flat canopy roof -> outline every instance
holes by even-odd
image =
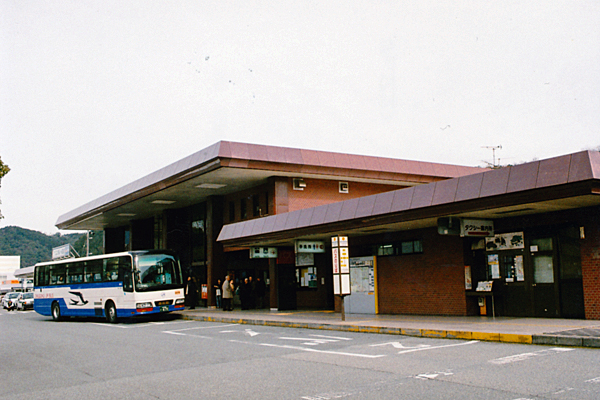
[[[87,230],[98,230],[125,225],[128,221],[148,218],[162,213],[165,209],[180,208],[202,202],[211,195],[226,195],[266,183],[269,177],[296,177],[328,179],[341,179],[358,182],[366,182],[406,186],[412,186],[481,172],[481,168],[395,159],[241,143],[221,141],[60,216],[55,225],[60,229]]]
[[[338,234],[355,235],[366,235],[436,226],[438,217],[451,216],[493,219],[600,205],[600,151],[585,151],[577,153],[488,171],[322,206],[225,225],[217,239],[226,247],[240,247],[256,245],[291,245],[295,239],[327,240],[330,236]]]

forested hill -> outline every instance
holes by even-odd
[[[47,235],[41,232],[31,230],[14,226],[0,228],[0,255],[5,256],[20,256],[21,268],[31,266],[39,262],[51,260],[52,256],[52,248],[70,243],[80,255],[84,256],[86,253],[85,247],[86,243],[86,237],[85,233],[76,233],[63,235],[59,233],[52,235]],[[91,254],[101,254],[102,241],[103,243],[101,232],[97,232],[93,237],[90,244]]]

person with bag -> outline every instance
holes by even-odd
[[[234,285],[231,279],[230,275],[227,275],[223,284],[222,289],[222,295],[223,311],[232,311],[233,309]]]

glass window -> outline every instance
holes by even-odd
[[[135,272],[135,285],[136,291],[149,291],[162,290],[168,288],[181,287],[182,283],[182,279],[178,262],[173,256],[166,254],[147,254],[138,256],[137,266],[138,268]]]
[[[154,219],[154,249],[160,249],[164,248],[163,239],[163,221],[162,216],[155,216]]]
[[[422,240],[416,240],[413,242],[414,252],[417,253],[423,253]]]
[[[131,269],[131,262],[130,257],[126,256],[120,257],[113,257],[103,260],[104,264],[104,281],[108,282],[115,281],[121,281],[123,278],[121,274],[123,270]]]
[[[265,209],[264,213],[265,215],[269,215],[269,198],[270,200],[269,192],[266,192],[265,195]]]
[[[91,260],[85,262],[85,282],[90,283],[97,282],[101,282],[103,278],[102,279],[103,271],[103,260]]]
[[[256,217],[260,216],[261,214],[261,209],[258,195],[252,195],[252,204],[253,216]]]
[[[401,253],[404,254],[410,254],[414,252],[413,242],[412,241],[408,241],[406,242],[402,242],[401,245]]]
[[[233,202],[229,202],[229,222],[234,222],[235,220],[235,203]]]
[[[206,207],[205,203],[203,203],[192,207],[191,237],[192,257],[192,262],[195,263],[206,261]]]
[[[540,239],[532,239],[530,245],[536,246],[538,247],[538,251],[550,251],[553,249],[552,244],[552,238],[544,238]]]
[[[381,245],[377,246],[377,256],[384,256],[397,255],[408,254],[423,253],[422,240],[410,241],[403,241],[399,243]]]
[[[64,264],[60,264],[58,265],[53,265],[48,267],[49,271],[49,281],[50,285],[60,285],[65,283],[65,273],[66,269]]]
[[[554,283],[553,256],[533,256],[534,272],[534,283]]]
[[[242,198],[240,202],[241,208],[241,219],[247,219],[248,216],[247,211],[247,200],[246,198]]]
[[[382,245],[378,246],[377,254],[378,256],[382,256],[395,255],[395,250],[393,245],[392,244],[388,244],[386,245]]]
[[[79,263],[71,263],[67,265],[67,283],[84,283],[84,268],[83,263]]]
[[[504,273],[504,277],[507,279],[505,280],[510,282],[514,281],[515,269],[515,267],[514,256],[510,255],[511,256],[502,256],[501,260],[502,264],[502,269]]]
[[[47,266],[42,266],[40,267],[36,267],[35,270],[35,285],[33,286],[47,286],[49,283],[49,267]]]

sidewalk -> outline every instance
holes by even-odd
[[[303,311],[237,310],[227,312],[213,308],[197,308],[193,310],[187,309],[178,313],[185,319],[204,321],[328,330],[388,334],[424,337],[507,342],[514,343],[556,345],[600,348],[600,321],[592,320],[550,319],[543,318],[493,317],[467,316],[463,317],[441,316],[349,314],[345,314],[345,322],[340,314],[332,311]]]

